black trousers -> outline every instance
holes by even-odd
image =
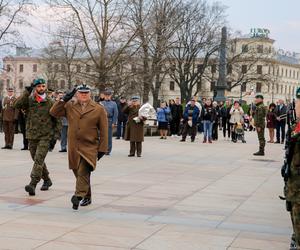
[[[226,130],[228,134],[228,138],[230,138],[231,132],[231,126],[227,118],[223,117],[222,118],[222,124],[223,132],[223,136],[226,137]]]
[[[276,128],[276,136],[277,142],[280,142],[280,138],[283,143],[285,139],[285,133],[286,121],[284,120],[280,121],[277,121]],[[280,137],[281,134],[281,139]]]
[[[189,132],[190,136],[191,134],[191,139],[194,140],[196,136],[197,132],[197,125],[193,125],[192,127],[189,126],[187,122],[186,121],[183,125],[182,139],[185,140]]]
[[[219,126],[218,122],[214,122],[216,123],[213,123],[212,132],[212,139],[214,140],[218,140],[218,124]]]
[[[180,125],[180,120],[172,120],[170,124],[171,135],[179,135]]]

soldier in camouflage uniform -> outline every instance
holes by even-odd
[[[253,154],[255,156],[264,156],[265,154],[265,142],[266,144],[264,132],[265,132],[266,109],[264,105],[263,100],[264,99],[262,95],[257,95],[255,98],[256,107],[254,115],[254,124],[256,128],[257,133],[259,142],[259,151]]]
[[[290,147],[292,157],[290,167],[290,174],[285,187],[285,195],[287,203],[287,210],[291,212],[291,217],[294,233],[292,238],[291,249],[300,249],[300,88],[298,88],[296,97],[297,97],[295,108],[296,114],[297,119],[295,125],[292,127],[291,138],[292,147]],[[296,246],[292,244],[296,243]]]
[[[29,184],[25,186],[25,191],[29,193],[29,195],[35,195],[35,189],[40,180],[45,180],[40,190],[47,191],[52,184],[47,167],[44,161],[48,152],[49,144],[50,140],[54,137],[56,129],[58,123],[56,118],[52,117],[49,112],[54,102],[46,95],[46,85],[44,79],[36,79],[31,86],[27,87],[23,94],[18,98],[14,104],[16,108],[25,110],[27,115],[26,128],[26,136],[29,141],[29,150],[34,163],[31,174],[31,180]]]

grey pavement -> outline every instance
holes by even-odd
[[[180,143],[178,138],[170,138],[163,140],[153,137],[145,139],[142,158],[127,158],[129,142],[114,140],[112,156],[103,158],[92,176],[93,205],[75,211],[71,209],[70,199],[73,193],[75,180],[67,165],[67,154],[58,152],[59,144],[47,157],[46,161],[54,184],[48,192],[41,192],[38,187],[36,197],[28,197],[23,188],[29,181],[29,176],[32,164],[28,151],[21,151],[21,136],[17,134],[14,150],[0,150],[0,249],[37,249],[41,250],[72,249],[123,250],[127,249],[144,250],[219,250],[264,249],[279,250],[288,249],[291,232],[291,223],[284,203],[277,197],[282,194],[283,183],[280,175],[283,153],[283,145],[267,145],[265,157],[255,157],[251,154],[257,150],[256,133],[246,133],[247,144],[238,143],[234,144],[222,139],[210,145],[201,143],[202,136],[198,136],[195,143],[188,142]],[[3,134],[0,134],[0,145],[3,146]]]

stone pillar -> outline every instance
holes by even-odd
[[[221,42],[219,50],[219,76],[216,87],[216,94],[215,101],[225,101],[226,99],[225,95],[225,91],[227,88],[227,83],[226,79],[227,73],[227,61],[226,56],[227,36],[227,28],[225,27],[222,28],[222,33]]]

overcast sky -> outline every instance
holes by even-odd
[[[270,37],[276,40],[275,47],[290,51],[300,52],[300,0],[220,0],[218,1],[227,6],[227,19],[231,28],[235,31],[241,31],[243,35],[250,33],[250,28],[266,28],[270,30]],[[28,46],[37,47],[42,47],[46,46],[48,39],[44,35],[40,35],[40,31],[48,28],[40,24],[42,23],[44,18],[50,19],[56,15],[48,15],[44,13],[48,11],[45,5],[40,8],[36,17],[32,18],[33,27],[29,29],[27,28],[23,29],[24,40]],[[209,2],[214,2],[217,0],[206,0]]]
[[[291,51],[300,52],[300,0],[218,0],[228,7],[227,12],[229,24],[234,30],[240,30],[244,34],[250,33],[250,28],[266,28],[270,30],[270,37],[276,40],[275,47]],[[207,0],[210,2],[215,2],[212,0]]]

